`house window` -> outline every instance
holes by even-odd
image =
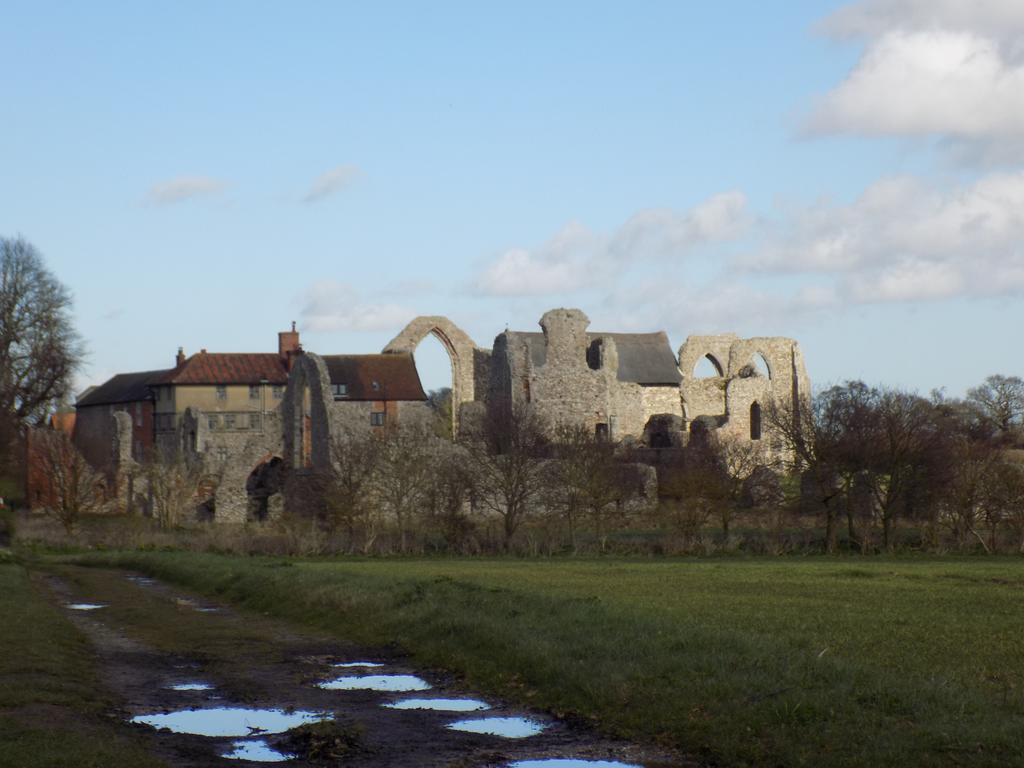
[[[208,425],[209,429],[214,430],[218,429],[219,423],[219,419],[217,415],[210,415],[208,418]]]
[[[225,385],[216,385],[216,398],[219,400],[226,400],[227,396],[227,391]]]
[[[597,423],[595,426],[595,435],[597,440],[602,442],[608,440],[609,431],[607,423]]]
[[[373,382],[372,380],[372,388],[375,392],[380,390],[380,385],[378,381],[374,380]]]
[[[332,384],[332,392],[334,400],[340,400],[347,397],[347,384],[343,383],[336,384]]]
[[[260,389],[258,385],[249,385],[249,400],[258,400],[260,395]]]
[[[142,403],[138,401],[135,405],[135,421],[137,426],[142,426]]]
[[[253,429],[259,429],[261,425],[261,414],[254,413],[249,415],[249,427]]]
[[[217,455],[218,459],[222,462],[226,461],[228,457],[228,449],[225,447],[219,447],[217,450]]]
[[[385,412],[381,411],[379,412],[371,412],[370,416],[370,420],[371,426],[377,427],[384,426],[385,422]]]
[[[760,440],[762,436],[762,415],[760,405],[755,401],[750,408],[750,440]]]
[[[234,429],[236,424],[236,417],[234,413],[229,413],[224,415],[225,428],[230,429]]]
[[[284,387],[281,385],[273,385],[272,392],[273,399],[277,400],[281,400],[283,397]]]

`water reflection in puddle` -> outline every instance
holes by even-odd
[[[365,676],[351,676],[341,677],[317,684],[320,688],[330,690],[366,690],[395,692],[418,691],[431,689],[431,685],[422,679],[412,675],[367,675]]]
[[[509,764],[508,768],[642,768],[642,766],[615,761],[593,760],[570,758],[549,758],[518,761]]]
[[[144,724],[157,728],[167,728],[174,732],[213,737],[233,737],[248,736],[257,733],[279,733],[307,723],[330,719],[328,714],[305,711],[284,712],[284,710],[219,707],[187,710],[138,716],[131,718],[131,722]]]
[[[449,729],[473,733],[499,736],[507,738],[524,738],[538,734],[546,728],[544,724],[522,717],[489,717],[483,718],[457,721],[448,725]]]
[[[136,584],[144,586],[152,586],[155,582],[152,578],[144,576],[132,575],[128,575],[128,580]]]
[[[334,663],[332,666],[336,668],[376,668],[385,666],[384,664],[375,662],[361,661],[354,662]]]
[[[293,759],[294,755],[280,752],[270,747],[266,742],[259,740],[252,741],[237,741],[232,744],[232,750],[222,755],[224,759],[245,760],[256,762],[280,762]]]
[[[482,701],[471,699],[441,698],[411,698],[388,703],[382,705],[387,708],[403,710],[431,710],[451,712],[470,712],[490,709],[489,705]]]
[[[215,607],[202,606],[198,606],[194,608],[197,612],[210,613],[219,612],[220,610],[219,608]]]
[[[69,609],[81,611],[89,611],[107,607],[103,604],[83,603],[72,603],[67,606]]]
[[[168,689],[176,691],[205,691],[212,690],[213,686],[211,684],[202,682],[190,682],[188,683],[184,683],[174,684],[167,686]]]

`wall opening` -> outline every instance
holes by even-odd
[[[271,497],[281,492],[281,472],[283,465],[282,458],[273,456],[260,462],[252,471],[246,481],[246,491],[248,498],[248,519],[263,522],[269,517]]]
[[[694,368],[693,374],[694,378],[715,378],[722,377],[724,374],[722,367],[715,357],[709,353],[698,360]]]
[[[434,412],[439,432],[444,435],[450,437],[454,423],[453,385],[454,381],[454,362],[452,354],[437,330],[426,335],[417,346],[413,354],[417,370],[424,390],[428,397],[428,403]]]
[[[771,378],[771,371],[766,360],[763,355],[759,353],[755,353],[752,358],[751,362],[757,375],[769,379]]]
[[[760,440],[762,436],[762,417],[761,406],[755,400],[750,407],[750,440]]]

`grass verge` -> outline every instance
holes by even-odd
[[[1019,653],[1024,621],[1020,607],[1024,577],[1021,562],[1006,560],[808,560],[511,562],[502,560],[321,562],[178,553],[102,553],[75,558],[79,562],[135,568],[205,593],[366,644],[398,643],[421,663],[457,671],[479,690],[588,721],[609,734],[673,746],[717,764],[873,766],[1024,765],[1024,706],[1019,687],[1024,664]]]
[[[165,765],[150,755],[107,717],[114,705],[98,681],[90,646],[69,620],[44,595],[42,586],[34,582],[25,568],[9,559],[0,561],[0,733],[0,765],[22,768],[69,766],[84,768],[154,768]]]

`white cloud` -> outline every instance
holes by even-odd
[[[413,309],[390,302],[377,303],[365,300],[349,283],[326,279],[312,283],[302,298],[301,314],[303,329],[313,332],[366,331],[394,330],[402,327],[417,314]]]
[[[333,195],[353,182],[360,174],[360,169],[351,165],[342,165],[324,173],[316,178],[303,198],[304,203],[313,203]]]
[[[222,181],[214,178],[203,176],[181,176],[168,181],[155,184],[150,188],[146,196],[146,202],[151,205],[167,205],[181,202],[197,197],[219,193],[225,188],[226,184]]]
[[[930,188],[911,178],[886,179],[869,187],[859,199],[848,205],[819,204],[788,213],[785,219],[770,226],[765,234],[768,244],[758,252],[745,258],[744,265],[759,273],[782,274],[810,273],[835,276],[835,287],[842,300],[853,303],[930,300],[956,296],[977,297],[1024,294],[1024,172],[990,174],[969,185],[942,190]]]
[[[821,22],[818,27],[823,33],[839,39],[871,38],[880,36],[895,29],[910,30],[946,29],[972,31],[984,36],[1012,43],[1024,32],[1024,5],[1018,0],[863,0],[842,7]]]
[[[995,41],[967,31],[930,30],[909,32],[899,31],[888,32],[870,43],[864,55],[846,79],[824,97],[810,118],[807,127],[813,133],[849,133],[869,135],[934,135],[973,138],[1024,136],[1024,65],[1014,65],[1006,60]]]
[[[616,231],[609,235],[594,233],[579,222],[570,222],[540,247],[533,249],[517,247],[504,251],[476,277],[475,288],[480,294],[506,296],[534,296],[569,292],[601,285],[618,275],[630,264],[643,259],[670,259],[682,257],[704,243],[729,240],[741,236],[749,226],[745,195],[733,191],[716,195],[689,210],[653,209],[642,210],[632,216]]]

